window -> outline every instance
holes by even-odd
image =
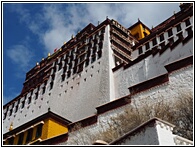
[[[36,139],[41,137],[42,133],[42,129],[43,125],[41,124],[37,126],[36,135]]]
[[[61,78],[62,83],[65,79],[65,74],[63,73],[61,77]]]
[[[28,99],[28,104],[32,103],[31,102],[31,95]]]
[[[19,134],[18,142],[17,145],[22,145],[23,143],[24,133],[20,133],[22,134]]]
[[[13,107],[11,110],[10,108],[10,112],[9,116],[11,116],[13,111]]]
[[[185,20],[186,27],[190,25],[190,20],[188,19]]]
[[[190,35],[193,33],[193,32],[191,27],[187,28],[186,30],[189,36]]]
[[[164,34],[161,34],[160,37],[160,41],[163,41],[164,39]]]
[[[177,32],[181,31],[182,29],[181,28],[181,24],[179,24],[175,27],[177,28]]]
[[[142,48],[141,46],[139,49],[139,55],[143,53]]]
[[[152,41],[154,47],[157,43],[157,41],[155,37]]]
[[[58,72],[62,67],[62,62],[59,63],[59,67]]]
[[[13,145],[14,143],[14,137],[12,137],[8,139],[8,145]]]
[[[33,132],[33,128],[29,129],[27,132],[26,143],[29,143],[32,139]]]
[[[18,103],[16,106],[15,113],[18,111]]]
[[[38,90],[35,94],[35,100],[38,99]]]
[[[5,120],[7,115],[7,111],[5,114],[4,112],[4,116],[3,120]]]
[[[168,30],[168,37],[172,36],[173,34],[172,29]]]
[[[24,101],[22,101],[21,109],[24,108],[25,103],[25,99]]]
[[[98,59],[100,59],[102,55],[102,51],[100,51],[102,50],[98,51]]]
[[[170,38],[169,41],[170,44],[173,44],[174,43],[174,39],[172,38]]]
[[[54,85],[53,80],[50,84],[50,91],[53,87],[53,83]]]
[[[68,79],[71,75],[71,71],[68,71],[67,73],[67,77]]]
[[[94,55],[91,59],[91,63],[92,63],[96,60],[96,56]]]
[[[42,96],[45,92],[46,88],[45,86],[41,89],[43,89],[42,94]]]
[[[85,63],[85,67],[87,67],[89,64],[89,59],[87,59]]]
[[[150,47],[149,44],[149,43],[148,41],[145,45],[147,51]]]

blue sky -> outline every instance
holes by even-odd
[[[18,3],[14,3],[3,3],[2,15],[3,19],[2,25],[3,35],[2,34],[3,42],[3,92],[3,104],[5,104],[19,95],[22,89],[25,78],[27,72],[36,65],[36,62],[40,62],[42,58],[45,58],[49,52],[53,53],[54,49],[62,46],[64,42],[69,40],[72,34],[74,35],[83,28],[90,23],[96,25],[106,19],[106,15],[110,19],[115,19],[125,27],[128,27],[137,22],[138,18],[150,28],[157,25],[172,15],[174,11],[179,12],[179,3]]]

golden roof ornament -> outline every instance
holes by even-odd
[[[48,53],[48,57],[50,57],[50,53]]]
[[[9,129],[9,131],[13,130],[13,122],[11,122]]]

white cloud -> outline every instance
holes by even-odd
[[[78,4],[73,3],[59,4],[60,3],[53,4],[47,3],[49,4],[43,4],[39,12],[30,13],[28,9],[24,7],[20,6],[17,7],[16,12],[21,16],[21,20],[25,23],[34,34],[38,35],[40,42],[44,46],[46,55],[48,51],[49,52],[53,52],[54,49],[58,47],[58,48],[62,46],[64,41],[68,41],[71,37],[71,35],[76,33],[90,23],[92,23],[96,26],[98,21],[101,22],[105,20],[107,15],[110,19],[114,19],[120,22],[123,26],[128,27],[137,22],[138,18],[145,24],[150,28],[157,25],[172,15],[173,15],[173,11],[179,10],[178,3],[139,3],[76,3]]]
[[[33,56],[32,52],[26,47],[23,45],[14,45],[16,46],[12,46],[9,50],[8,48],[6,55],[7,53],[7,55],[13,62],[19,66],[20,70],[22,70],[26,71],[26,68],[28,68],[29,64],[30,63]]]

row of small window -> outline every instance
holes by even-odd
[[[87,46],[84,47],[79,50],[77,54],[75,51],[75,49],[71,50],[69,53],[64,55],[64,57],[58,58],[54,63],[54,65],[58,65],[57,64],[59,65],[59,69],[58,70],[60,70],[61,69],[63,64],[61,63],[63,62],[68,65],[70,70],[73,67],[70,67],[73,62],[71,61],[75,61],[76,65],[78,61],[79,64],[82,60],[83,62],[84,57],[84,53],[88,53],[85,55],[88,57],[92,56],[97,52],[102,49],[103,43],[99,43],[101,44],[95,44],[97,45],[92,48],[90,48]],[[53,70],[55,70],[54,73],[56,70],[56,69]]]
[[[182,30],[181,25],[182,24],[178,24],[176,27],[177,32],[180,32]],[[161,42],[165,40],[164,35],[164,33],[162,33],[159,37],[160,42]],[[168,37],[171,37],[173,34],[172,28],[168,30]],[[152,41],[152,45],[155,46],[157,43],[157,38],[155,37]],[[191,24],[189,19],[185,20],[186,27],[187,27]],[[146,50],[148,50],[150,47],[150,45],[148,41],[145,45]],[[142,47],[140,47],[139,50],[139,54],[143,53],[142,52]],[[188,34],[190,34],[191,30],[189,29],[187,30]]]
[[[95,50],[95,47],[92,51],[92,53],[90,56],[90,51],[84,52],[78,56],[79,57],[73,59],[73,60],[68,63],[65,63],[65,61],[63,65],[62,57],[59,63],[56,60],[55,65],[56,65],[57,63],[58,67],[54,66],[52,73],[53,74],[55,73],[57,68],[58,68],[58,71],[62,69],[63,67],[63,73],[71,71],[72,68],[73,70],[73,74],[74,74],[80,70],[77,69],[81,69],[77,67],[81,67],[81,64],[85,62],[86,64],[86,68],[89,64],[89,62],[93,63],[95,60],[101,58],[102,54],[102,50],[100,48],[96,48]]]
[[[67,70],[65,67],[63,70],[63,74],[61,76],[61,81],[64,81],[66,77],[68,79],[70,76],[76,74],[74,73],[79,73],[83,71],[84,65],[86,68],[89,64],[90,63],[92,64],[93,63],[97,60],[101,58],[102,54],[101,50],[100,52],[99,52],[90,58],[84,58],[84,60],[76,66],[71,69],[72,70]]]
[[[30,104],[32,100],[33,92],[33,90],[28,98],[27,97],[27,93],[24,98],[24,99],[21,103],[21,105],[20,102],[20,100],[18,100],[17,105],[15,107],[15,114],[18,110],[19,108],[19,104],[21,107],[21,109],[23,109],[25,105],[26,100],[27,98],[27,104]],[[11,109],[9,111],[9,116],[11,116],[13,112],[14,108],[14,104],[13,102]],[[36,93],[35,94],[35,100],[39,99],[38,98],[39,92],[39,86],[38,89]],[[42,96],[45,92],[46,88],[46,81],[44,87],[42,87]],[[4,114],[3,120],[5,120],[7,116],[8,111],[7,110]],[[51,81],[49,90],[51,90],[53,87],[53,81]],[[9,108],[9,107],[10,106],[6,107]]]
[[[42,136],[42,132],[43,124],[39,124],[39,125],[24,132],[23,132],[16,136],[13,136],[5,141],[4,140],[4,145],[22,145],[30,143],[32,141],[34,141]]]
[[[104,29],[99,31],[98,34],[94,34],[90,37],[86,37],[86,38],[82,40],[84,41],[76,41],[76,37],[74,41],[77,42],[77,46],[76,44],[73,46],[76,46],[73,51],[76,52],[77,52],[78,47],[82,46],[83,44],[87,45],[88,43],[88,46],[92,47],[96,44],[102,42],[104,39],[105,27]],[[67,45],[66,44],[62,46],[62,50],[63,49],[67,50],[64,48],[67,48]],[[70,52],[69,55],[71,54]]]

